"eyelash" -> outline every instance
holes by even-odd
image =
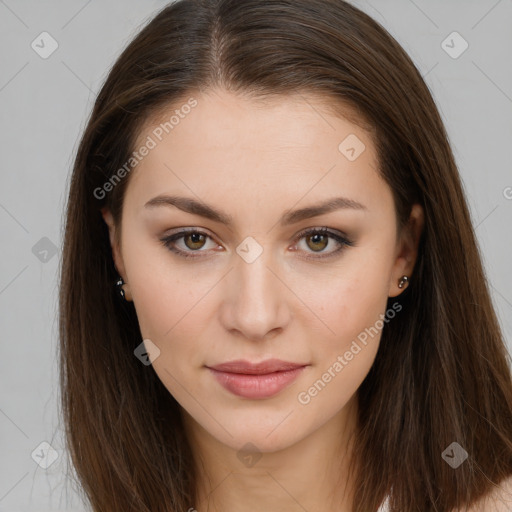
[[[326,227],[320,228],[309,228],[298,235],[294,240],[294,244],[301,240],[301,239],[310,235],[320,234],[321,235],[328,235],[338,243],[340,244],[340,247],[334,251],[321,256],[308,256],[307,258],[316,260],[333,257],[348,246],[354,246],[354,243],[346,237],[330,230]],[[205,232],[195,229],[190,229],[181,231],[160,239],[161,242],[167,249],[181,257],[188,258],[194,258],[203,257],[192,254],[195,252],[207,252],[202,250],[192,251],[184,251],[173,246],[173,243],[187,235],[192,234],[196,234],[203,235],[211,239],[211,237]]]

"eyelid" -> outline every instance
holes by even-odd
[[[310,227],[305,229],[298,233],[294,239],[294,244],[309,234],[318,234],[329,235],[330,238],[335,240],[339,247],[331,252],[324,253],[320,252],[316,256],[314,252],[309,252],[314,256],[306,256],[302,259],[311,260],[318,260],[331,258],[337,255],[347,247],[351,247],[355,245],[354,241],[345,233],[341,231],[332,229],[325,226],[321,227]]]
[[[185,251],[181,249],[177,249],[171,245],[178,240],[185,237],[186,235],[190,233],[203,235],[213,241],[218,245],[213,236],[201,228],[187,227],[189,228],[181,228],[177,231],[173,233],[164,236],[160,238],[161,243],[170,251],[180,256],[187,258],[191,258],[204,257],[199,254],[197,256],[193,253],[206,253],[207,251],[200,249],[196,251]]]
[[[334,237],[338,237],[342,238],[347,242],[353,243],[348,235],[342,231],[338,230],[332,229],[326,226],[315,226],[309,227],[301,231],[295,236],[294,240],[299,239],[309,234],[317,234],[317,233],[330,235]]]

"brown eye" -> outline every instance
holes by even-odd
[[[295,240],[305,244],[301,251],[310,254],[309,258],[316,259],[332,257],[339,253],[346,247],[354,246],[354,242],[348,239],[345,235],[332,231],[327,228],[311,228],[300,234]],[[212,249],[218,250],[219,246],[214,243],[211,236],[206,233],[191,229],[186,231],[182,231],[160,239],[161,243],[169,250],[178,255],[186,258],[207,257],[211,251],[203,250],[207,245],[209,241],[212,243]],[[318,256],[310,256],[316,252]]]
[[[202,257],[207,251],[203,249],[208,246],[208,241],[212,242],[212,247],[216,247],[209,235],[200,231],[194,230],[185,230],[160,239],[161,243],[172,252],[180,256],[187,258]]]
[[[309,258],[317,260],[323,258],[333,257],[340,253],[344,248],[354,246],[354,242],[348,239],[347,235],[330,230],[326,227],[321,228],[311,228],[299,234],[296,239],[300,242],[297,247],[303,244],[302,251],[309,253]],[[311,256],[312,252],[315,255]]]
[[[201,249],[204,245],[206,241],[206,236],[200,233],[190,233],[192,234],[187,234],[183,236],[184,243],[189,249],[194,250]],[[187,242],[190,240],[190,243]]]
[[[316,233],[315,234],[309,235],[305,237],[307,241],[308,247],[315,251],[322,251],[328,246],[329,236],[324,234]]]

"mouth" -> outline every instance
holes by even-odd
[[[251,363],[247,361],[240,360],[228,362],[210,367],[207,367],[217,381],[227,390],[237,396],[250,399],[260,399],[269,398],[276,395],[294,382],[302,372],[310,364],[304,363],[295,363],[274,359],[270,359],[259,363]]]

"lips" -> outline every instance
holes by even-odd
[[[309,364],[294,363],[275,359],[270,359],[259,363],[251,363],[247,361],[240,360],[232,361],[213,366],[208,368],[215,378],[226,390],[239,397],[251,399],[260,399],[269,398],[277,394],[291,384]]]
[[[277,359],[270,359],[257,363],[252,363],[242,360],[237,360],[224,363],[214,366],[209,367],[220,372],[254,375],[259,375],[272,373],[282,371],[292,370],[306,366],[306,363],[298,363],[288,362]]]

